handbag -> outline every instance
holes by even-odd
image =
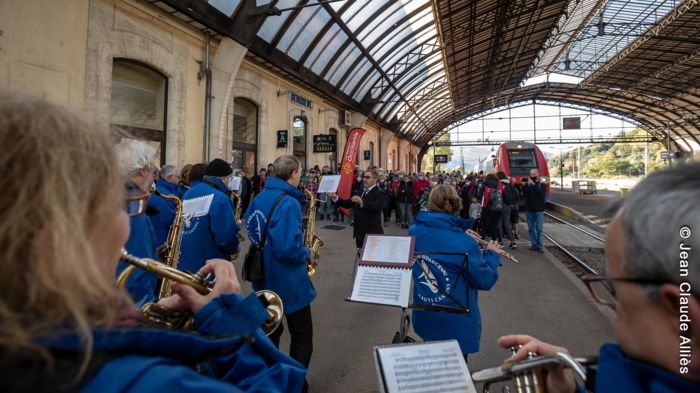
[[[264,267],[263,252],[266,241],[268,229],[275,209],[278,204],[286,194],[286,192],[282,192],[278,197],[271,208],[261,239],[260,244],[257,246],[251,242],[243,263],[242,270],[242,276],[244,280],[254,283],[264,281]]]

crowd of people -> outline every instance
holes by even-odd
[[[1,181],[0,272],[5,279],[0,289],[0,386],[8,392],[131,391],[209,392],[222,391],[308,391],[306,376],[314,349],[311,305],[317,295],[306,269],[312,252],[304,243],[302,216],[310,204],[304,189],[316,195],[320,178],[333,172],[327,167],[305,170],[295,156],[283,155],[253,176],[245,166],[238,173],[223,159],[177,168],[169,164],[156,168],[154,149],[146,143],[127,139],[114,146],[107,131],[91,125],[61,107],[39,100],[0,94],[0,161],[7,172]],[[535,169],[522,190],[513,187],[502,173],[383,173],[377,167],[359,171],[349,199],[332,193],[318,195],[317,220],[339,220],[343,209],[350,210],[358,249],[366,233],[381,233],[391,220],[416,237],[415,250],[420,256],[413,265],[414,304],[468,308],[470,313],[443,313],[422,309],[413,312],[415,332],[424,340],[457,339],[465,358],[479,350],[481,326],[477,291],[490,289],[498,282],[499,253],[506,239],[515,247],[519,205],[524,202],[532,249],[541,252],[542,213],[547,195]],[[616,336],[619,344],[607,344],[600,350],[596,392],[700,392],[700,361],[688,357],[700,357],[700,271],[697,267],[698,236],[691,232],[700,226],[700,211],[695,207],[700,190],[700,163],[652,173],[621,202],[606,238],[607,276],[585,277],[586,283],[604,282],[615,300],[606,302],[589,286],[595,299],[617,309]],[[204,294],[183,283],[172,283],[173,295],[156,299],[157,275],[137,268],[127,279],[125,288],[115,287],[115,280],[129,265],[122,258],[122,249],[139,258],[163,259],[174,218],[181,218],[181,269],[216,278]],[[265,274],[253,284],[255,290],[274,290],[282,299],[291,340],[289,356],[278,349],[283,323],[267,337],[260,327],[269,315],[255,294],[244,297],[230,255],[240,252],[240,228],[245,225],[251,244],[261,248]],[[192,317],[189,332],[148,325],[139,310],[147,301]],[[568,351],[526,335],[502,336],[498,346],[523,345],[510,362],[524,359],[530,351],[545,354]],[[571,372],[562,367],[550,367],[546,376],[550,393],[577,391]],[[237,190],[245,213],[239,222],[232,190]]]

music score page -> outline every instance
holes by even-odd
[[[375,347],[375,356],[380,382],[380,389],[387,393],[409,393],[456,392],[477,393],[458,343],[454,339],[449,341],[427,342],[391,345]]]
[[[412,276],[411,270],[395,268],[359,265],[356,272],[355,279],[350,300],[355,301],[388,305],[408,307]]]

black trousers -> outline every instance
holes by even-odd
[[[498,211],[491,211],[483,208],[482,213],[482,228],[484,240],[487,237],[491,238],[491,240],[498,240],[500,243],[502,240],[502,234],[500,228],[502,212]]]
[[[289,329],[291,340],[289,352],[290,357],[298,361],[308,369],[313,351],[313,329],[310,305],[309,305],[293,313],[285,314],[288,329]],[[283,324],[280,325],[269,337],[278,349],[281,336],[284,330]],[[305,381],[303,392],[308,391],[308,383]]]

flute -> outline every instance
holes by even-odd
[[[481,245],[485,247],[488,245],[488,242],[482,239],[477,233],[470,229],[464,232],[473,238]],[[500,255],[516,263],[520,262],[511,254],[502,249],[500,249],[496,252]]]

